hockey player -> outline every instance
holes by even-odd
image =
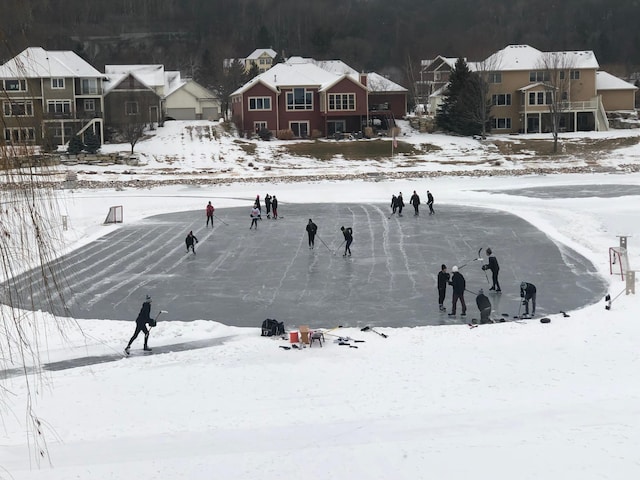
[[[531,300],[532,305],[531,316],[535,316],[536,304],[536,295],[537,291],[535,285],[527,282],[522,281],[520,285],[520,296],[523,300],[522,301],[522,305],[525,306],[525,315],[529,315],[529,300]]]
[[[418,195],[414,189],[412,197],[410,199],[410,204],[413,205],[414,209],[414,216],[418,216],[419,214],[420,197]]]
[[[392,215],[396,213],[397,209],[397,198],[394,193],[393,195],[392,193],[391,205],[390,205],[392,209]]]
[[[311,220],[313,219],[309,219],[309,221],[306,227],[306,229],[308,236],[309,248],[312,249],[314,248],[314,242],[317,231],[317,225]]]
[[[430,215],[433,215],[435,212],[433,208],[434,198],[430,191],[428,189],[427,194],[427,204],[429,207],[430,211]]]
[[[272,198],[271,202],[273,217],[273,219],[277,219],[278,217],[278,201],[275,195]]]
[[[481,266],[483,271],[490,270],[492,273],[492,286],[489,290],[498,292],[499,294],[501,290],[498,279],[499,270],[499,266],[498,262],[496,258],[493,254],[491,248],[487,248],[486,253],[488,256],[488,264]]]
[[[195,244],[198,243],[198,240],[195,236],[191,230],[185,239],[187,254],[191,248],[191,250],[195,256]]]
[[[349,256],[351,256],[350,244],[351,246],[353,239],[352,231],[351,227],[344,228],[346,227],[342,226],[341,230],[345,239],[345,250],[343,255],[344,257]]]
[[[136,320],[136,328],[133,335],[129,341],[125,349],[127,356],[130,352],[131,343],[136,339],[140,332],[144,332],[144,342],[143,351],[151,351],[152,349],[148,347],[148,343],[149,331],[146,325],[153,321],[150,317],[151,305],[151,297],[147,295]]]
[[[402,217],[402,210],[405,205],[403,201],[402,192],[399,192],[399,194],[396,199],[396,202],[398,210],[398,216],[401,217]]]
[[[490,319],[491,311],[492,307],[488,297],[484,294],[483,289],[480,289],[476,297],[476,303],[478,308],[480,312],[480,324],[492,323]]]
[[[210,222],[213,229],[213,218],[214,210],[215,210],[211,202],[212,201],[209,201],[207,206],[206,207],[206,218],[207,218],[206,222],[206,226],[207,228]]]
[[[260,211],[257,206],[255,204],[250,213],[251,221],[250,229],[252,229],[254,226],[257,231],[257,226],[258,226],[257,222],[260,217]]]
[[[441,264],[441,270],[438,274],[437,279],[438,297],[439,309],[442,312],[447,310],[444,306],[444,301],[446,293],[446,287],[449,282],[450,278],[450,274],[447,272],[447,268],[445,264]]]
[[[456,316],[456,307],[458,300],[460,300],[462,311],[461,315],[464,316],[466,315],[466,306],[464,298],[464,293],[466,286],[466,282],[462,274],[458,270],[458,266],[452,266],[452,275],[451,280],[449,283],[452,287],[452,310],[449,316]]]
[[[267,193],[264,199],[266,212],[267,218],[268,219],[270,218],[271,206],[271,196]]]

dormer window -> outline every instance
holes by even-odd
[[[51,88],[54,89],[64,89],[65,87],[65,79],[63,78],[51,78]]]

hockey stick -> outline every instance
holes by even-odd
[[[336,254],[336,253],[342,246],[343,245],[347,242],[346,241],[345,239],[336,249],[333,253],[335,256]]]
[[[361,327],[361,331],[371,331],[383,337],[384,338],[388,338],[388,335],[385,334],[381,332],[379,332],[369,326],[366,326],[362,328]]]
[[[218,217],[214,214],[212,215],[222,223],[228,226],[229,224],[225,222]]]
[[[335,255],[335,252],[331,250],[328,246],[322,239],[319,235],[316,234],[316,235],[323,245],[327,248],[329,252]]]
[[[460,269],[463,268],[469,264],[476,261],[481,261],[483,260],[481,256],[482,246],[478,251],[477,257],[471,260],[469,260],[461,266],[457,267]]]

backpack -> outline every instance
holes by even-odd
[[[283,322],[279,322],[274,319],[265,319],[262,324],[262,331],[261,336],[275,336],[284,335],[285,331]]]

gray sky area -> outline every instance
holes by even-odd
[[[450,317],[438,311],[436,277],[442,263],[448,266],[469,264],[462,269],[470,291],[489,287],[481,262],[473,261],[480,247],[486,263],[485,247],[491,247],[501,266],[500,281],[504,293],[489,295],[496,319],[502,314],[517,315],[519,308],[519,285],[522,280],[534,283],[538,289],[538,316],[570,310],[601,299],[607,287],[588,260],[569,249],[553,242],[544,233],[517,217],[493,210],[439,205],[438,214],[414,217],[412,207],[406,208],[402,219],[391,215],[387,204],[287,204],[279,220],[262,219],[257,230],[250,230],[249,208],[217,209],[214,229],[206,227],[202,210],[153,216],[136,223],[128,224],[60,259],[67,283],[65,294],[74,318],[134,320],[147,293],[153,297],[152,316],[160,309],[168,310],[162,321],[213,320],[236,326],[260,326],[264,318],[275,318],[289,326],[307,324],[313,327],[352,326],[405,326],[465,323],[478,316],[474,295],[467,292],[468,317]],[[34,301],[35,308],[47,310],[36,277],[28,274],[19,279],[24,288],[15,297],[24,307]],[[353,256],[345,259],[337,249],[342,242],[341,225],[354,228]],[[315,248],[309,250],[305,227],[311,217],[319,227]],[[186,253],[184,238],[191,229],[199,240],[195,255]],[[451,292],[449,287],[445,303],[450,312]]]

